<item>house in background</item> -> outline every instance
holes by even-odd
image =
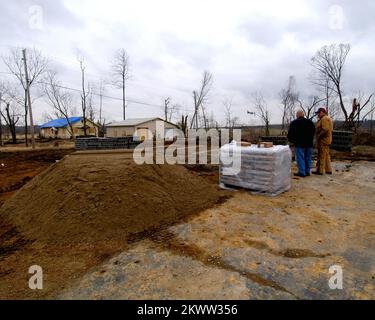
[[[59,118],[61,119],[56,119],[48,122],[40,126],[39,125],[40,133],[40,138],[52,138],[67,139],[71,138],[70,129],[67,119],[63,118]],[[72,117],[68,119],[73,128],[73,133],[74,137],[84,136],[83,117]],[[86,118],[86,136],[93,136],[97,138],[99,130],[99,126],[91,120]]]
[[[170,122],[164,120],[158,117],[153,118],[143,118],[129,119],[122,121],[116,122],[106,125],[106,137],[127,137],[132,136],[136,140],[146,140],[151,138],[150,133],[151,132],[154,138],[158,128],[158,132],[162,132],[162,128],[164,125],[164,136],[166,140],[172,140],[176,135],[176,131],[178,128],[178,126]]]

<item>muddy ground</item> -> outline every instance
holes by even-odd
[[[146,234],[163,226],[169,226],[184,217],[201,211],[223,201],[226,193],[220,191],[217,184],[205,181],[197,172],[188,170],[182,166],[154,165],[138,166],[133,162],[129,152],[112,152],[105,154],[79,154],[69,155],[45,170],[27,184],[0,207],[0,277],[2,285],[0,289],[0,298],[46,298],[53,297],[63,289],[65,285],[116,253],[126,250],[127,245],[140,235]],[[34,264],[42,265],[45,272],[46,284],[43,291],[30,291],[25,280],[25,269]]]
[[[234,192],[232,198],[220,205],[205,211],[175,225],[139,239],[125,251],[97,267],[57,297],[67,299],[375,299],[375,205],[373,199],[375,187],[375,162],[334,162],[336,171],[333,176],[313,177],[293,180],[293,186],[291,190],[277,197],[267,198],[244,191]],[[328,283],[330,277],[329,268],[335,264],[343,268],[343,290],[331,290]]]
[[[64,149],[45,149],[33,151],[29,150],[25,151],[25,148],[18,148],[14,151],[15,148],[2,148],[0,154],[0,206],[8,199],[19,189],[38,174],[54,163],[62,158],[66,155],[76,151],[72,148]]]
[[[4,299],[14,298],[132,299],[314,299],[375,299],[375,225],[374,220],[375,208],[373,198],[375,182],[375,162],[353,160],[374,160],[374,151],[365,148],[354,153],[333,153],[336,171],[333,176],[315,177],[293,180],[293,187],[289,192],[274,198],[253,195],[245,191],[231,192],[228,200],[223,203],[219,202],[211,208],[190,214],[167,225],[128,237],[126,244],[115,239],[82,245],[40,245],[32,243],[15,229],[1,222],[0,246],[7,259],[0,258],[0,297]],[[0,199],[7,199],[21,186],[41,171],[70,151],[63,150],[61,154],[0,154],[0,158],[7,166],[0,168],[0,186],[5,192],[0,193]],[[45,290],[38,292],[29,290],[27,268],[33,264],[41,264],[44,269]],[[330,290],[328,286],[329,267],[334,264],[342,266],[344,271],[344,290]],[[187,166],[188,170],[213,185],[217,185],[217,166]],[[228,191],[220,191],[224,197],[228,199]]]

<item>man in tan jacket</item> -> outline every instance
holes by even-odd
[[[321,175],[325,172],[327,174],[332,174],[331,162],[329,148],[332,142],[332,137],[333,125],[332,121],[328,116],[325,108],[320,108],[317,112],[319,119],[316,126],[316,136],[318,152],[318,158],[316,172],[313,172],[314,174]]]

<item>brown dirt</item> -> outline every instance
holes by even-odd
[[[8,152],[0,152],[0,206],[13,195],[15,191],[19,189],[34,177],[53,163],[70,153],[74,151],[74,149],[51,149],[49,150],[28,151]]]
[[[166,226],[180,222],[191,213],[197,213],[203,209],[222,202],[228,194],[223,191],[217,192],[218,173],[217,166],[147,166],[137,167],[124,160],[120,154],[94,155],[71,156],[48,169],[30,182],[0,209],[0,299],[52,298],[63,289],[71,286],[73,280],[78,279],[88,271],[114,255],[128,248],[129,243],[150,237],[153,241],[160,229],[165,230]],[[6,161],[5,172],[0,166],[0,186],[10,191],[0,193],[0,206],[2,197],[10,198],[18,188],[64,154],[53,156],[51,152],[43,150],[36,154],[30,151],[26,154],[0,153],[0,163]],[[260,246],[273,256],[294,258],[326,256],[326,251],[317,253],[304,249],[298,249],[277,250],[253,240],[251,247]],[[44,291],[33,291],[28,288],[28,267],[34,264],[42,265],[44,272]],[[356,147],[354,154],[336,153],[332,156],[337,159],[347,158],[352,161],[358,160],[358,154],[369,160],[374,159],[374,150],[367,147],[360,149]],[[172,252],[190,251],[174,241],[172,247],[167,240],[162,246],[172,248]],[[201,257],[217,263],[215,255],[205,255]],[[254,207],[263,208],[264,198],[260,196],[260,200]],[[193,248],[195,257],[200,251]],[[252,195],[250,203],[255,203]],[[275,201],[278,208],[278,197]],[[226,209],[229,215],[234,214]],[[141,216],[146,218],[140,221]],[[218,261],[224,266],[224,262]]]
[[[198,172],[188,170],[182,166],[154,165],[138,166],[127,160],[120,154],[105,154],[100,156],[90,155],[72,155],[53,165],[26,185],[0,208],[0,278],[3,285],[0,288],[0,298],[45,298],[51,297],[66,286],[68,282],[78,277],[99,263],[125,248],[128,240],[140,233],[169,225],[190,214],[195,213],[221,202],[226,193],[218,190],[216,179],[203,179]],[[27,281],[28,277],[27,270],[33,264],[41,265],[44,271],[46,284],[43,291],[35,292],[28,289]]]

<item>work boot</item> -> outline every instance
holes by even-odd
[[[315,174],[313,175],[324,175],[318,171],[315,171],[311,173]]]
[[[294,173],[294,176],[299,177],[307,177],[305,175],[298,173]]]

